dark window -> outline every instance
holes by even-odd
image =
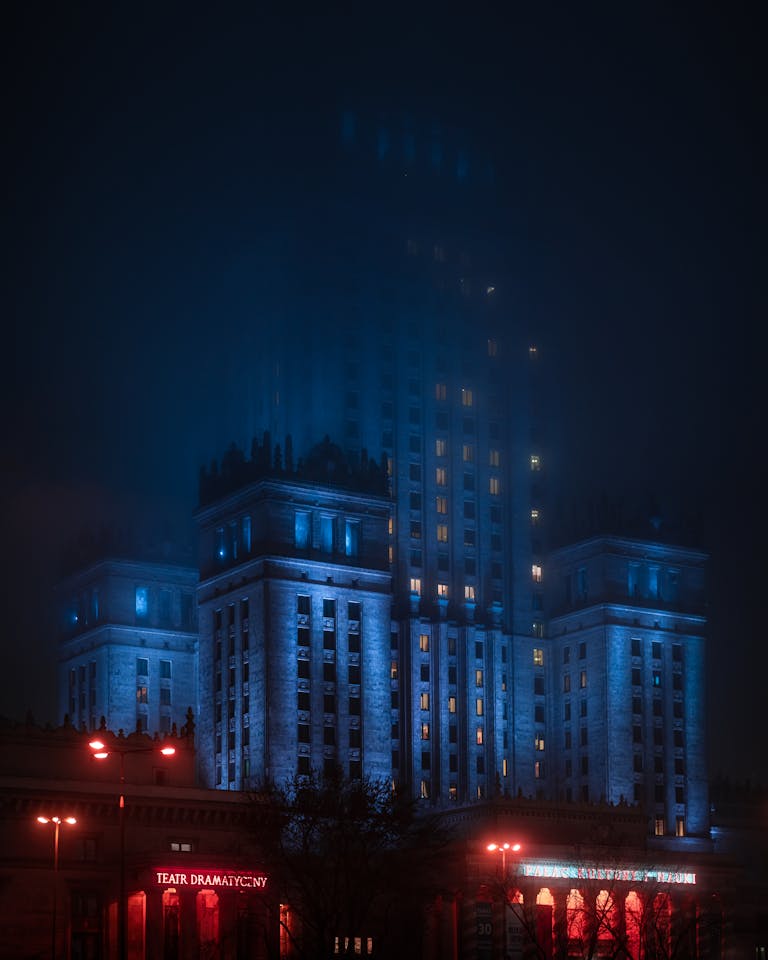
[[[633,766],[634,772],[641,773],[643,772],[643,755],[640,753],[635,753],[633,756]]]
[[[297,697],[297,704],[299,710],[308,711],[310,710],[310,696],[309,692],[305,691],[299,691]]]
[[[323,739],[324,745],[329,746],[335,746],[336,740],[336,735],[335,727],[331,726],[324,726],[323,731]]]
[[[420,664],[420,677],[421,681],[425,682],[429,682],[430,676],[430,671],[429,664]]]
[[[536,676],[534,679],[534,695],[544,695],[544,678],[541,676]]]
[[[457,743],[457,726],[454,724],[449,724],[449,743],[453,744]]]
[[[349,697],[349,714],[352,716],[360,716],[361,710],[361,702],[359,697]]]
[[[310,729],[308,724],[304,724],[300,723],[298,726],[298,741],[301,743],[310,743]]]
[[[579,659],[586,659],[586,643],[582,641],[579,645]]]
[[[335,682],[336,678],[336,668],[335,663],[326,661],[323,664],[323,680],[327,682]]]
[[[634,657],[641,657],[641,643],[640,639],[636,637],[631,637],[631,655]]]
[[[660,660],[662,655],[662,646],[661,642],[657,641],[652,641],[652,658],[656,660]]]
[[[336,600],[329,598],[323,598],[323,617],[328,618],[335,618],[336,612]]]
[[[544,706],[541,704],[536,704],[534,708],[534,716],[535,722],[540,723],[544,723],[545,717],[544,710]]]
[[[422,500],[421,493],[412,491],[409,495],[409,505],[411,510],[421,510],[422,504]]]
[[[324,694],[323,700],[325,713],[334,713],[336,708],[336,700],[335,695],[331,694]]]

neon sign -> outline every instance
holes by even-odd
[[[156,869],[154,872],[157,885],[166,886],[208,887],[227,887],[243,889],[254,889],[265,890],[267,883],[267,876],[251,873],[238,873],[230,871],[212,870],[205,870],[193,871],[173,869],[163,870]]]
[[[677,871],[664,869],[647,869],[637,868],[629,869],[579,865],[564,863],[527,862],[519,864],[520,875],[527,877],[553,879],[601,880],[610,881],[639,882],[643,883],[654,882],[667,884],[688,885],[696,884],[696,874],[692,872]]]

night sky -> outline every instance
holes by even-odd
[[[301,199],[331,176],[323,146],[349,104],[370,117],[407,114],[460,131],[493,159],[513,315],[538,344],[549,384],[549,469],[562,514],[602,497],[645,505],[711,554],[709,602],[711,772],[768,783],[763,707],[768,655],[758,615],[763,584],[764,399],[760,326],[765,322],[765,137],[763,29],[754,5],[504,4],[466,17],[362,4],[288,16],[261,5],[92,4],[17,4],[5,27],[4,317],[13,341],[3,379],[7,414],[2,456],[2,525],[6,616],[0,642],[0,715],[54,720],[52,589],[62,547],[85,528],[146,525],[160,538],[184,539],[196,500],[197,470],[233,440],[249,444],[239,413],[249,351],[270,334],[270,308],[261,295],[276,232],[301,230]]]

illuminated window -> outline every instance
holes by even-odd
[[[419,648],[421,652],[429,652],[429,642],[430,638],[428,634],[420,634],[419,639]]]
[[[435,442],[435,453],[437,457],[442,457],[447,455],[447,441],[441,438],[437,438]]]
[[[358,556],[360,539],[360,525],[359,521],[351,520],[345,520],[345,554],[349,557],[354,557]]]
[[[421,596],[421,578],[410,578],[410,593],[416,596]]]
[[[420,795],[421,799],[429,799],[430,796],[429,781],[422,779],[420,783]]]
[[[447,388],[445,383],[436,383],[435,392],[435,397],[437,401],[445,401],[447,396]]]
[[[420,695],[420,709],[425,710],[429,710],[429,692],[423,691]]]
[[[541,461],[540,456],[536,455],[530,455],[530,467],[532,471],[537,471],[541,469]]]
[[[476,716],[482,716],[484,712],[483,703],[483,698],[476,698]]]
[[[475,681],[477,687],[483,687],[483,669],[476,669],[476,676]]]
[[[498,346],[496,339],[489,338],[487,342],[488,356],[493,357],[497,356]],[[495,286],[489,285],[486,289],[486,294],[491,295],[495,290]]]
[[[531,521],[532,525],[537,525],[540,519],[540,511],[536,508],[532,508],[530,514]]]
[[[388,547],[388,561],[390,564],[393,563],[394,552],[393,547],[394,546],[390,545]]]
[[[529,347],[529,357],[533,359],[537,358],[537,348],[534,344]]]
[[[137,618],[143,618],[148,616],[148,601],[149,591],[147,587],[137,587],[135,590],[135,613]]]
[[[499,467],[500,463],[500,451],[497,449],[491,449],[489,452],[489,465],[492,467]]]
[[[537,583],[541,583],[543,574],[541,565],[537,564],[533,564],[531,570],[532,568],[532,577],[533,581]]]
[[[136,697],[137,703],[145,704],[148,703],[148,690],[147,686],[142,685],[137,687],[136,692]]]
[[[544,734],[542,733],[537,733],[535,737],[535,751],[544,751],[545,747]]]
[[[421,740],[430,740],[430,728],[429,723],[422,723],[421,728]]]
[[[449,800],[457,800],[458,795],[457,788],[456,784],[449,784]]]
[[[456,709],[456,705],[457,701],[455,696],[448,696],[448,712],[455,715]]]
[[[436,484],[439,486],[447,486],[447,472],[446,468],[442,467],[436,467]]]
[[[535,779],[542,779],[544,776],[544,765],[543,761],[536,760],[534,764],[534,775]]]
[[[448,541],[448,528],[447,524],[437,524],[437,540],[444,543]]]
[[[476,741],[477,745],[483,745],[484,737],[483,727],[479,725],[476,729]]]
[[[392,660],[390,670],[390,677],[393,681],[398,679],[398,660]]]
[[[676,816],[676,822],[675,835],[678,837],[682,837],[686,836],[685,827],[685,818],[682,816]]]
[[[494,475],[489,478],[489,493],[492,495],[499,495],[500,491],[500,479]]]
[[[464,586],[464,597],[466,601],[475,601],[475,586],[468,584]]]
[[[448,585],[444,583],[438,583],[437,588],[437,593],[438,597],[443,598],[447,598],[448,594]]]
[[[587,684],[587,672],[584,670],[580,671],[580,676],[579,685],[581,689],[586,688]]]
[[[534,621],[532,624],[532,632],[535,637],[543,638],[544,634],[544,627],[542,622],[538,621]]]
[[[436,496],[436,508],[438,514],[447,514],[447,497],[443,496]]]
[[[473,393],[471,389],[467,388],[462,388],[461,395],[462,405],[466,407],[471,407],[473,404]]]
[[[474,462],[474,448],[472,444],[463,444],[462,449],[462,458],[464,462]]]
[[[565,674],[563,678],[563,691],[567,693],[571,691],[571,681],[570,674]]]
[[[417,520],[411,520],[410,523],[410,537],[413,539],[421,539],[421,522]]]
[[[533,662],[535,666],[544,666],[544,653],[542,648],[533,648]]]
[[[392,517],[389,517],[388,522],[388,533],[390,536],[393,535],[394,529],[394,521]]]
[[[658,816],[655,818],[654,831],[656,836],[665,836],[665,818]]]

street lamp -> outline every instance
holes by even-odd
[[[500,853],[502,861],[502,876],[503,880],[506,880],[506,859],[508,851],[517,852],[521,851],[521,844],[518,842],[511,844],[507,842],[500,844],[493,842],[488,844],[486,849],[490,852],[496,852]]]
[[[502,907],[503,960],[507,960],[508,951],[507,942],[507,911],[508,907],[507,886],[507,856],[509,852],[518,853],[521,849],[521,844],[518,842],[511,843],[507,841],[502,843],[490,842],[485,849],[492,853],[498,853],[501,858]]]
[[[166,757],[172,757],[176,751],[171,745],[159,748],[154,744],[146,746],[113,741],[109,746],[97,738],[88,742],[95,760],[104,760],[114,753],[119,756],[120,793],[118,804],[119,832],[119,883],[118,906],[118,952],[119,960],[126,960],[127,955],[126,918],[125,845],[125,758],[127,754],[150,753],[157,752]]]
[[[52,934],[52,960],[56,960],[57,906],[58,871],[59,855],[59,831],[62,823],[73,825],[77,822],[75,818],[71,816],[63,818],[57,816],[47,817],[42,815],[37,817],[37,822],[44,825],[53,824],[54,832],[53,888]]]

